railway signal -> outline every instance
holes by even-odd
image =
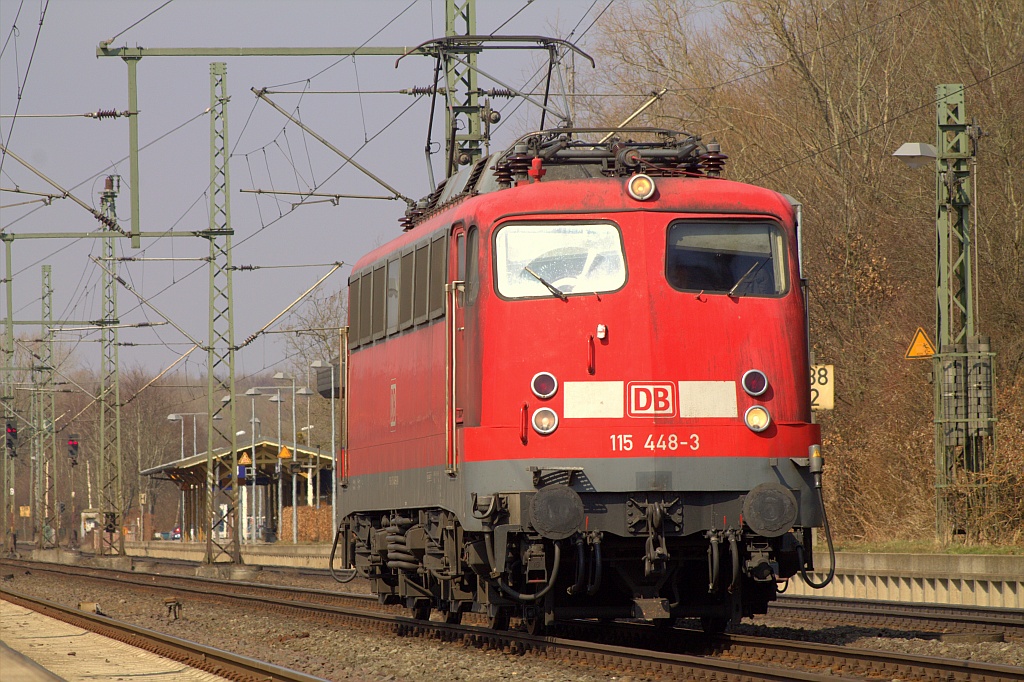
[[[76,466],[78,462],[79,448],[79,443],[77,434],[70,434],[67,443],[68,451],[68,455],[71,461],[71,466]]]
[[[18,456],[16,451],[17,445],[18,433],[17,428],[13,422],[7,420],[6,425],[6,445],[8,456],[13,457]]]

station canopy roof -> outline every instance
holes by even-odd
[[[206,480],[207,452],[202,452],[195,455],[171,461],[142,471],[142,475],[154,478],[162,478],[181,483],[201,483]],[[241,465],[246,457],[252,461],[254,449],[256,470],[268,471],[276,466],[279,459],[279,443],[275,440],[258,440],[253,447],[252,443],[237,446],[238,457]],[[330,469],[333,463],[330,452],[291,443],[282,443],[283,447],[289,451],[290,458],[280,460],[285,465],[296,460],[306,466],[313,462],[317,463],[319,469]],[[229,447],[214,450],[214,457],[231,456]]]

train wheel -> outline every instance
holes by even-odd
[[[444,614],[444,619],[446,624],[460,624],[462,621],[463,612],[459,611],[446,611]]]
[[[530,616],[524,616],[522,621],[528,634],[534,636],[539,636],[543,634],[545,630],[544,613],[537,613]]]
[[[488,618],[488,627],[497,631],[503,631],[508,630],[510,622],[510,610],[506,607],[497,607],[496,611],[492,614],[489,613]]]
[[[410,607],[410,617],[414,619],[426,621],[430,619],[431,607],[429,602],[421,603],[417,602],[414,606]]]

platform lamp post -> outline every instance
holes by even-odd
[[[252,449],[252,481],[250,485],[250,501],[252,516],[251,540],[254,545],[257,541],[257,521],[258,523],[257,510],[256,479],[258,470],[257,463],[256,445],[255,444],[256,440],[262,438],[261,422],[259,418],[254,416],[252,419],[253,442]]]
[[[332,471],[331,479],[332,495],[332,530],[336,532],[338,523],[337,516],[337,510],[338,456],[336,444],[335,381],[335,369],[333,363],[325,363],[330,367],[331,373],[330,400],[331,424],[331,437]],[[320,360],[315,360],[309,365],[314,368],[319,369],[325,366],[324,362]]]
[[[277,407],[277,425],[278,455],[276,463],[277,483],[277,522],[280,523],[283,512],[283,503],[282,496],[283,488],[281,455],[283,443],[281,429],[281,405],[283,400],[278,389],[276,394],[270,398],[270,402],[276,403]]]
[[[295,380],[294,376],[287,375],[282,372],[276,372],[273,377],[276,380],[290,381],[291,385],[292,403],[292,419],[293,449],[293,463],[295,460],[295,455],[294,451],[297,431],[296,424],[295,397]],[[292,526],[293,544],[297,544],[298,537],[297,524],[297,483],[294,472],[292,474]]]
[[[251,542],[255,545],[255,527],[256,521],[255,498],[256,449],[257,425],[260,423],[255,414],[255,405],[256,397],[262,395],[259,389],[254,387],[247,390],[244,394],[251,398],[251,436],[252,458],[253,479],[249,504],[252,506],[252,525]],[[243,512],[243,516],[248,523],[248,516]]]
[[[306,444],[311,450],[312,446],[312,440],[310,412],[310,400],[314,393],[308,386],[298,388],[295,395],[305,397],[307,409],[306,426],[298,430],[306,433]],[[313,488],[313,475],[314,471],[311,468],[309,482],[307,487],[310,494],[308,502],[311,506],[313,503],[318,510],[320,506],[319,501],[319,457],[317,457],[317,466],[316,470],[317,474],[316,481],[317,485]],[[315,488],[316,494],[315,499],[313,499],[312,493]],[[307,383],[310,381],[307,375]]]
[[[193,416],[193,457],[198,456],[197,439],[197,416],[209,417],[207,412],[192,412],[190,413],[175,413],[167,415],[167,419],[172,422],[181,422],[182,435],[181,452],[181,459],[184,460],[184,416]],[[185,542],[186,530],[185,491],[181,491],[182,496],[181,529],[181,541]],[[219,414],[211,416],[214,421],[221,420],[224,418]],[[190,528],[188,534],[194,539],[194,529]]]
[[[181,440],[180,459],[184,461],[184,417],[180,414],[172,413],[167,416],[167,419],[172,422],[180,422],[181,426]],[[180,528],[184,531],[186,511],[185,507],[186,503],[186,498],[184,488],[180,492]],[[184,542],[185,533],[182,532],[179,539]]]

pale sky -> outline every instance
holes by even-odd
[[[232,221],[235,265],[312,265],[308,267],[233,273],[236,344],[258,330],[328,271],[331,261],[353,263],[366,251],[397,236],[404,204],[396,201],[343,200],[339,206],[317,202],[287,213],[296,197],[272,198],[239,192],[243,189],[308,190],[313,183],[324,193],[381,195],[387,192],[353,168],[338,169],[344,161],[252,95],[249,88],[360,92],[364,94],[273,95],[288,110],[299,104],[303,121],[326,139],[407,196],[418,199],[429,191],[424,153],[430,99],[370,92],[430,85],[433,60],[408,56],[396,70],[393,57],[361,57],[355,62],[329,57],[227,58]],[[127,68],[120,59],[95,57],[98,42],[117,36],[111,46],[174,47],[415,45],[444,34],[444,0],[217,0],[176,0],[161,8],[165,0],[7,0],[0,4],[0,137],[12,152],[95,209],[107,174],[122,176],[117,208],[123,226],[130,226],[128,119],[93,120],[80,115],[102,109],[127,110]],[[209,140],[210,57],[147,57],[138,62],[140,144],[154,143],[140,154],[141,230],[148,232],[204,229],[208,226]],[[89,257],[101,255],[101,240],[17,240],[13,246],[14,316],[18,320],[41,318],[41,265],[52,265],[54,319],[93,320],[101,317],[101,271]],[[120,262],[120,276],[189,334],[206,343],[208,322],[208,269],[202,261]],[[478,0],[477,33],[539,34],[576,40],[608,4],[608,0]],[[69,199],[15,206],[38,197],[5,191],[0,194],[0,229],[7,233],[88,232],[98,228],[95,219]],[[155,374],[191,345],[182,334],[168,324],[154,329],[122,329],[119,341],[139,344],[119,349],[121,366],[140,365]],[[209,243],[198,238],[148,239],[135,251],[126,238],[117,247],[121,257],[205,258]],[[541,62],[541,52],[514,51],[481,58],[479,66],[520,88]],[[266,335],[236,355],[236,371],[241,375],[284,368],[281,335]],[[8,155],[0,170],[0,188],[60,193]],[[123,287],[117,293],[121,324],[162,320]],[[497,148],[538,123],[536,109],[522,108],[494,135]],[[99,364],[100,344],[86,340],[73,345],[76,361],[95,367]],[[348,265],[326,280],[323,291],[333,292],[345,285]],[[197,351],[187,360],[189,376],[205,371],[206,354]],[[39,327],[17,326],[16,336],[39,337]],[[437,113],[434,139],[444,144]],[[441,155],[436,155],[435,177],[442,178]],[[60,338],[78,340],[81,334],[63,334]],[[507,99],[495,103],[511,112]],[[586,51],[589,34],[578,43]],[[482,77],[480,87],[494,87]]]

